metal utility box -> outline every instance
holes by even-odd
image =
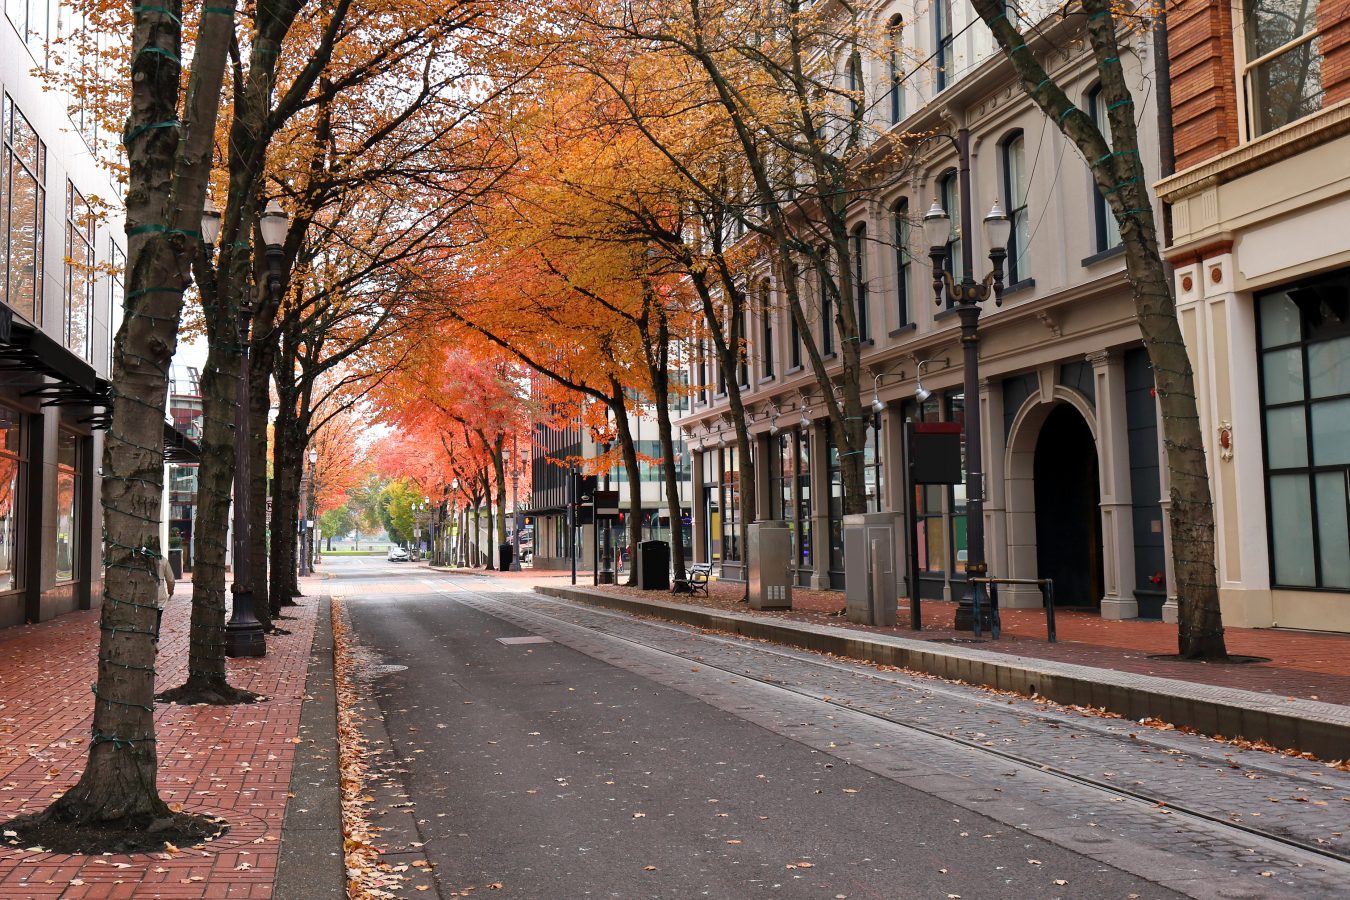
[[[666,541],[651,540],[638,543],[637,563],[638,585],[642,590],[670,590],[670,546]]]
[[[896,515],[891,512],[845,515],[842,525],[845,573],[846,614],[849,622],[881,626],[896,625],[897,579],[895,540]]]
[[[749,602],[752,609],[792,608],[791,590],[792,576],[791,563],[794,558],[790,526],[784,521],[761,521],[748,525]]]

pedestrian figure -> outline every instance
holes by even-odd
[[[174,575],[170,564],[167,558],[161,558],[158,563],[159,580],[156,600],[157,614],[155,632],[155,640],[158,641],[165,607],[175,588]]]

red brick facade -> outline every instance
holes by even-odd
[[[1229,4],[1223,0],[1182,0],[1168,11],[1169,68],[1172,80],[1174,147],[1178,171],[1190,167],[1237,146],[1239,108],[1235,79],[1232,12]]]
[[[1324,103],[1328,106],[1350,97],[1350,0],[1322,0],[1318,12],[1318,26],[1320,34],[1320,48],[1324,57],[1321,74],[1326,95]]]
[[[1232,4],[1226,0],[1180,0],[1168,13],[1170,72],[1172,78],[1174,145],[1178,171],[1199,164],[1239,144],[1239,117],[1242,113],[1235,65],[1234,38],[1241,39],[1240,25],[1235,32]],[[1350,0],[1322,0],[1318,8],[1319,49],[1324,57],[1321,72],[1326,107],[1350,98]]]

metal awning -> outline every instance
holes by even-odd
[[[199,464],[201,460],[201,448],[197,442],[174,426],[172,422],[166,420],[164,424],[164,453],[166,462],[184,464]]]
[[[93,367],[54,339],[31,324],[15,320],[10,310],[0,305],[0,373],[6,373],[8,382],[27,389],[22,391],[23,396],[41,398],[41,406],[84,407],[89,413],[79,420],[95,428],[107,428],[112,397],[109,383],[98,376]]]

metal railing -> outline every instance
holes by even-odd
[[[992,638],[996,640],[1000,638],[1001,626],[997,596],[997,588],[998,584],[1013,585],[1035,585],[1039,587],[1044,598],[1047,624],[1048,641],[1052,643],[1057,642],[1055,614],[1053,579],[1023,579],[984,577],[973,577],[969,579],[973,583],[985,584],[989,587],[991,610],[990,621]],[[982,614],[979,590],[974,590],[974,634],[979,637],[982,631]]]

